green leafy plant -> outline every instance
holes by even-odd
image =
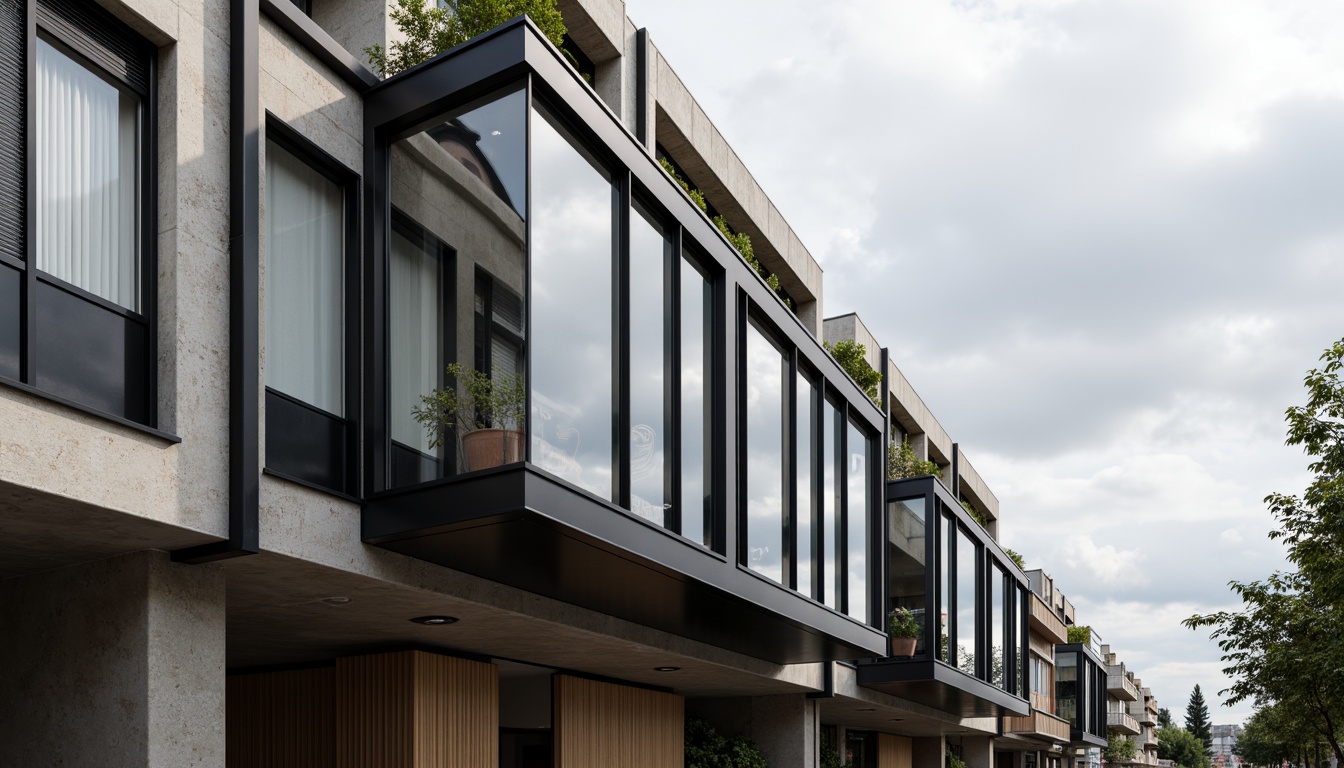
[[[1136,755],[1135,742],[1114,729],[1107,729],[1107,746],[1103,748],[1102,756],[1108,765],[1132,760]]]
[[[987,528],[987,520],[985,516],[966,501],[962,500],[960,503],[963,508],[971,518],[983,528]]]
[[[763,266],[755,255],[750,236],[746,233],[734,232],[721,214],[711,220],[729,242],[742,256],[748,264],[784,302],[788,307],[792,308],[792,302],[782,291],[778,276],[771,273]],[[660,159],[660,164],[663,169],[687,194],[702,212],[708,213],[708,204],[704,194],[698,188],[693,188],[678,172],[674,165],[665,157]]]
[[[1077,643],[1086,645],[1090,645],[1091,641],[1091,627],[1086,625],[1075,625],[1067,627],[1067,639],[1070,644]]]
[[[820,768],[854,768],[854,764],[851,761],[845,760],[841,752],[832,742],[828,734],[823,733],[821,742],[820,759]]]
[[[406,39],[392,43],[388,49],[378,44],[363,49],[373,67],[383,77],[390,76],[416,65],[520,15],[527,15],[556,47],[562,47],[566,28],[555,0],[441,0],[437,2],[422,0],[396,0],[389,16]]]
[[[740,736],[729,738],[722,736],[705,720],[692,717],[686,722],[684,761],[685,768],[768,768],[768,763],[757,747],[750,740]]]
[[[946,768],[967,768],[966,762],[952,752],[950,748],[948,748],[945,753],[946,763]]]
[[[854,380],[871,400],[881,406],[878,385],[881,381],[881,374],[872,368],[866,360],[866,346],[854,340],[847,339],[834,343],[822,344],[837,362]]]
[[[510,430],[521,429],[525,413],[526,391],[522,375],[516,374],[504,375],[495,380],[472,368],[453,363],[447,366],[446,373],[449,381],[454,383],[421,396],[421,405],[413,408],[412,413],[416,421],[424,427],[429,437],[431,449],[439,446],[446,431],[461,434],[478,429],[493,428]]]
[[[899,448],[893,440],[889,445],[887,457],[887,479],[895,480],[926,475],[940,475],[936,462],[918,459],[908,440],[903,440]]]
[[[887,614],[887,626],[889,633],[892,637],[907,638],[917,638],[920,632],[919,623],[912,611],[904,607],[897,607]]]
[[[1010,548],[1005,547],[1004,550],[1007,555],[1020,570],[1025,570],[1025,561],[1022,555],[1021,555],[1014,550]]]

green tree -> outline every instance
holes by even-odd
[[[1185,729],[1198,738],[1204,743],[1206,752],[1211,751],[1212,741],[1211,724],[1209,718],[1209,711],[1200,687],[1197,683],[1193,689],[1187,706],[1185,720]]]
[[[939,475],[939,469],[936,462],[918,459],[908,440],[903,440],[899,447],[894,442],[890,442],[887,457],[887,479],[894,480],[925,475]]]
[[[1070,644],[1079,643],[1086,645],[1090,644],[1091,640],[1091,627],[1086,625],[1075,625],[1067,627],[1067,639]]]
[[[1247,722],[1234,748],[1234,754],[1242,758],[1243,763],[1253,766],[1276,767],[1285,762],[1295,762],[1307,749],[1307,745],[1315,740],[1315,734],[1293,717],[1291,712],[1278,704],[1259,707]]]
[[[727,738],[718,733],[709,723],[699,718],[689,718],[686,723],[685,734],[684,764],[686,768],[768,768],[767,762],[756,746],[749,740],[740,736]]]
[[[1102,752],[1102,756],[1107,764],[1112,764],[1126,762],[1132,760],[1136,753],[1136,746],[1133,740],[1113,729],[1108,729],[1107,736],[1107,745]]]
[[[881,407],[878,385],[881,381],[881,374],[872,368],[866,360],[866,346],[854,340],[846,339],[833,344],[825,342],[824,347],[830,352],[840,366],[859,386],[871,399]]]
[[[1191,628],[1213,627],[1211,636],[1219,642],[1225,673],[1233,680],[1228,705],[1248,700],[1290,712],[1294,721],[1306,727],[1327,744],[1339,761],[1344,762],[1338,731],[1344,727],[1344,621],[1344,385],[1339,378],[1344,362],[1344,339],[1323,352],[1321,365],[1306,374],[1307,404],[1287,409],[1287,444],[1303,447],[1313,479],[1301,496],[1272,494],[1265,499],[1280,527],[1269,535],[1284,541],[1295,571],[1274,573],[1262,581],[1230,582],[1231,589],[1242,599],[1243,609],[1192,617],[1184,622]]]
[[[380,43],[363,49],[374,69],[384,76],[390,76],[416,65],[520,15],[526,14],[549,40],[558,47],[562,46],[566,28],[555,0],[441,0],[437,2],[422,0],[397,0],[389,15],[406,39],[392,43],[386,50]]]
[[[1159,727],[1163,727],[1173,725],[1171,714],[1169,709],[1165,708],[1159,708],[1158,719],[1158,723]]]
[[[1189,731],[1173,726],[1168,726],[1158,730],[1158,758],[1171,760],[1177,765],[1183,768],[1208,768],[1211,763],[1202,741]]]

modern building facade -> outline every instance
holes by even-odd
[[[0,2],[0,130],[7,139],[0,154],[0,296],[0,677],[0,764],[204,766],[679,766],[688,714],[752,739],[777,767],[818,765],[824,737],[868,766],[935,768],[950,751],[978,768],[1027,752],[1000,738],[1002,723],[1048,709],[1032,687],[1033,666],[1073,612],[1053,603],[998,543],[999,502],[855,315],[823,321],[821,269],[619,0],[566,0],[567,56],[519,18],[406,72],[381,80],[357,52],[396,39],[385,5],[367,0],[132,0]],[[874,403],[820,345],[834,336],[863,340],[885,382]],[[748,233],[771,288],[660,164],[671,162],[736,232]],[[473,370],[493,394],[445,423],[426,413]],[[938,466],[939,474],[888,481],[884,457],[893,434]],[[914,656],[891,656],[885,615],[900,606],[920,616]]]

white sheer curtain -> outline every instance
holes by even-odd
[[[39,37],[37,44],[37,210],[37,268],[47,273],[128,309],[139,311],[140,298],[137,226],[138,194],[137,163],[139,98],[116,87]]]
[[[390,362],[390,427],[392,440],[432,456],[427,431],[412,417],[412,409],[421,404],[420,397],[433,391],[439,384],[444,365],[441,354],[441,267],[439,259],[419,244],[394,231],[391,245],[390,286],[391,297]]]
[[[266,148],[266,385],[338,416],[344,416],[344,358],[343,189],[270,140]]]

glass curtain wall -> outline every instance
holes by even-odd
[[[1008,666],[1011,662],[1005,637],[1007,630],[1006,624],[1012,608],[1011,604],[1006,602],[1005,593],[1007,577],[1001,568],[995,566],[990,568],[990,659],[989,682],[1002,689],[1010,689],[1009,680],[1015,678],[1016,670],[1011,677],[1008,672]]]
[[[926,552],[925,498],[917,497],[888,504],[888,529],[889,609],[904,608],[911,610],[920,627],[915,656],[922,656],[925,651],[924,632],[927,600],[925,592]]]
[[[965,529],[957,527],[956,551],[956,625],[957,667],[968,674],[977,675],[977,664],[980,653],[978,641],[979,633],[979,619],[976,600],[979,550],[977,543]]]
[[[667,375],[667,353],[670,348],[665,308],[668,287],[666,277],[672,255],[672,245],[655,219],[635,204],[630,214],[629,274],[629,353],[631,426],[629,439],[630,481],[630,511],[660,526],[673,527],[672,500],[667,479],[671,469],[667,461],[669,415],[666,408],[669,379]]]
[[[1076,652],[1057,652],[1055,668],[1055,694],[1056,716],[1069,721],[1072,728],[1079,729],[1083,726],[1079,718],[1080,683],[1079,672],[1079,659],[1082,654]]]
[[[840,479],[843,475],[843,460],[839,449],[842,424],[841,412],[829,398],[823,398],[822,458],[821,538],[824,555],[822,563],[823,583],[822,596],[824,604],[834,609],[840,609],[841,581],[842,573],[839,566],[843,561],[843,533],[839,511],[842,497]]]
[[[957,529],[955,518],[945,510],[941,515],[941,521],[938,552],[938,583],[940,618],[939,645],[938,659],[956,667],[956,662],[951,641],[952,590],[952,555]]]
[[[797,541],[795,554],[797,591],[809,597],[815,597],[815,571],[816,527],[814,523],[816,512],[816,489],[820,467],[817,448],[819,404],[820,394],[807,375],[800,371],[797,376],[795,405],[796,453],[795,466],[796,472],[795,511],[794,527]]]
[[[787,356],[750,321],[746,329],[744,383],[746,398],[746,508],[747,566],[776,582],[785,583],[782,565],[784,530],[786,455],[788,415],[786,410],[789,363]]]
[[[531,342],[531,462],[605,500],[617,501],[613,463],[615,395],[613,384],[613,277],[617,190],[609,173],[592,159],[545,111],[534,108],[531,126],[532,217],[531,222],[531,303],[534,319]]]
[[[713,547],[712,458],[709,441],[712,433],[711,404],[713,345],[710,335],[713,327],[713,284],[689,252],[683,251],[680,261],[680,331],[679,336],[680,384],[680,411],[681,533],[687,538],[706,547]]]
[[[869,513],[870,466],[871,442],[854,422],[849,422],[846,444],[847,458],[847,513],[846,517],[847,577],[847,614],[866,624],[869,620],[870,605],[868,585]]]
[[[387,260],[388,438],[388,487],[400,487],[468,471],[487,469],[522,460],[524,307],[526,263],[525,247],[527,115],[526,91],[514,87],[426,121],[390,146],[392,222]]]

